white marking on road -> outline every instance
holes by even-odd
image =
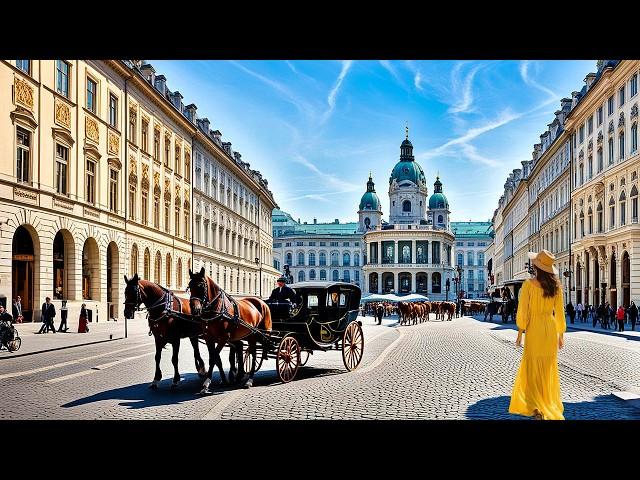
[[[56,364],[20,372],[14,372],[0,375],[0,380],[10,378],[28,375],[63,367],[87,361],[125,351],[137,348],[148,346],[150,344],[146,343],[145,344],[135,345],[101,354]]]
[[[360,370],[359,368],[353,372],[357,373],[366,373],[372,370],[378,366],[396,347],[400,340],[403,338],[404,334],[402,329],[396,329],[399,333],[398,338],[385,349],[378,357],[374,362]]]
[[[45,383],[53,384],[65,381],[71,379],[80,377],[99,372],[125,362],[148,356],[155,354],[155,351],[152,351],[139,355],[122,359],[93,367],[91,369],[47,380]]]

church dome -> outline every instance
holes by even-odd
[[[415,160],[413,154],[413,148],[412,144],[408,138],[408,131],[405,139],[401,145],[401,153],[400,160],[394,167],[391,174],[389,182],[391,185],[395,179],[398,183],[405,181],[409,181],[419,186],[426,186],[426,178],[423,169]]]
[[[429,199],[429,209],[448,209],[449,207],[448,201],[446,197],[443,193],[442,187],[442,183],[440,181],[438,176],[434,185],[434,192]]]
[[[375,191],[374,184],[370,173],[369,179],[367,183],[367,190],[362,197],[359,206],[359,210],[367,210],[380,211],[380,201]]]

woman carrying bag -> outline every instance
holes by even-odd
[[[86,304],[83,303],[81,307],[80,317],[79,318],[79,322],[78,333],[88,333],[89,331],[87,319],[87,315]]]
[[[509,408],[509,413],[527,416],[532,416],[536,419],[563,420],[563,406],[560,395],[560,386],[557,356],[558,352],[564,345],[563,335],[566,330],[566,324],[562,291],[557,268],[553,265],[555,258],[551,252],[544,250],[538,253],[529,252],[529,257],[535,270],[535,278],[524,281],[520,291],[519,304],[516,321],[518,328],[516,346],[522,346],[522,333],[526,334],[523,357],[514,385]]]

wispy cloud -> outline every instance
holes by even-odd
[[[294,73],[298,73],[298,72],[295,67],[290,61],[286,60],[286,63],[289,67]]]
[[[520,63],[519,67],[519,71],[522,78],[525,83],[526,84],[542,91],[554,99],[554,100],[560,96],[548,88],[540,84],[533,79],[529,74],[529,69],[533,62],[526,60]]]
[[[414,78],[414,85],[417,89],[422,90],[424,90],[422,86],[422,75],[420,71],[419,70],[415,73]]]
[[[345,181],[335,175],[323,172],[315,165],[301,155],[294,155],[291,161],[301,164],[313,172],[324,182],[323,185],[330,186],[343,192],[344,193],[354,191],[361,187],[357,184]]]
[[[473,110],[471,108],[474,99],[473,94],[473,80],[478,71],[481,67],[481,65],[475,65],[462,81],[460,78],[460,73],[463,63],[458,63],[454,68],[451,75],[453,91],[452,93],[454,98],[459,98],[458,102],[449,108],[449,113],[467,113]]]
[[[395,68],[393,66],[390,61],[386,60],[380,60],[379,62],[394,78],[396,80],[401,83],[401,79]]]
[[[326,122],[333,112],[335,108],[336,98],[338,94],[344,79],[352,65],[352,60],[342,61],[342,66],[341,71],[336,81],[334,86],[330,92],[327,98],[327,102],[329,107],[325,112],[322,119],[321,123]]]

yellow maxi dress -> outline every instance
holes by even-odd
[[[560,287],[554,297],[543,297],[542,287],[536,279],[525,281],[521,289],[516,318],[518,328],[524,330],[524,353],[514,385],[508,413],[530,416],[534,415],[534,409],[540,410],[545,419],[564,420],[560,391],[559,373],[557,359],[559,333],[566,331],[566,324],[562,293]]]

